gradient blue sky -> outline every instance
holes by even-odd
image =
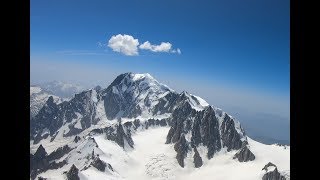
[[[243,114],[250,111],[252,121],[259,121],[253,114],[264,112],[272,113],[280,117],[278,122],[285,123],[287,129],[285,137],[281,135],[281,139],[289,137],[290,56],[289,25],[290,7],[289,0],[218,0],[205,1],[185,0],[131,0],[127,1],[119,0],[71,0],[65,1],[31,0],[31,82],[35,83],[53,80],[61,80],[82,83],[107,85],[117,74],[129,71],[134,72],[148,72],[160,81],[178,90],[186,90],[205,98],[210,103],[224,108],[236,114]],[[107,44],[112,35],[126,34],[138,39],[140,44],[146,41],[156,44],[163,42],[169,42],[176,48],[181,49],[182,54],[139,50],[139,56],[129,56],[113,51],[107,46],[99,46],[98,43]]]

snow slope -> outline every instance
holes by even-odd
[[[201,168],[198,169],[193,167],[193,152],[188,154],[186,161],[186,168],[181,168],[175,160],[176,153],[173,148],[173,144],[165,144],[165,139],[169,129],[168,127],[158,127],[138,132],[132,136],[135,143],[135,148],[131,151],[125,152],[115,146],[117,145],[104,140],[101,136],[96,138],[97,143],[102,151],[110,153],[114,155],[113,165],[114,169],[121,175],[123,179],[132,180],[165,179],[188,180],[200,179],[203,180],[208,180],[213,178],[217,180],[254,180],[261,179],[264,173],[262,169],[269,161],[277,165],[280,172],[290,170],[290,147],[283,147],[275,145],[265,145],[248,138],[251,150],[255,154],[256,158],[254,161],[244,162],[239,162],[232,158],[236,151],[226,152],[222,151],[213,157],[210,161],[205,158],[205,152],[199,148],[199,152],[203,158],[204,164]],[[112,163],[109,158],[104,158],[113,164]],[[108,178],[105,176],[101,176],[101,178]]]
[[[185,168],[180,167],[175,159],[176,153],[173,148],[173,144],[165,144],[165,139],[170,127],[154,127],[146,130],[136,132],[132,137],[135,143],[135,148],[130,151],[125,151],[113,141],[108,141],[103,135],[93,136],[101,151],[100,156],[101,159],[111,164],[116,173],[112,174],[99,171],[93,168],[82,171],[79,175],[81,179],[94,179],[98,180],[106,179],[147,180],[151,179],[158,180],[195,180],[193,179],[209,180],[213,178],[217,180],[254,180],[261,179],[264,173],[262,169],[269,161],[277,165],[279,171],[290,171],[290,146],[285,147],[274,145],[265,145],[248,138],[251,150],[257,158],[253,161],[245,162],[239,162],[232,158],[236,151],[227,152],[223,149],[213,157],[210,161],[205,158],[205,148],[198,148],[200,154],[203,159],[204,165],[200,168],[194,168],[193,161],[193,152],[190,152],[185,160],[186,164]],[[61,173],[69,169],[72,164],[60,170],[50,170],[44,173],[39,175],[51,179],[61,179],[64,177]],[[77,149],[85,148],[90,154],[90,148],[84,145],[79,146]],[[81,158],[77,156],[72,159]]]
[[[166,179],[189,180],[199,179],[208,180],[213,178],[217,180],[237,180],[241,179],[246,180],[254,180],[261,179],[264,172],[260,170],[270,161],[277,165],[279,170],[281,171],[290,169],[290,146],[286,150],[282,147],[274,145],[265,145],[248,138],[252,152],[256,155],[256,159],[253,161],[242,163],[237,161],[232,158],[236,151],[227,152],[222,152],[214,156],[211,160],[205,159],[205,152],[201,155],[204,161],[204,165],[200,169],[195,169],[193,165],[193,153],[189,153],[186,162],[186,167],[182,168],[178,165],[175,159],[176,154],[171,146],[173,144],[164,144],[165,138],[169,129],[170,128],[159,128],[141,132],[133,136],[133,139],[136,144],[134,151],[127,153],[138,162],[135,166],[134,170],[123,172],[128,175],[126,179],[134,180],[135,179]]]

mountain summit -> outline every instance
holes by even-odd
[[[32,178],[39,177],[50,177],[50,172],[54,172],[59,178],[67,178],[66,172],[75,167],[78,169],[77,173],[80,179],[103,177],[107,179],[137,179],[155,177],[166,179],[173,178],[175,173],[185,171],[182,169],[208,168],[215,157],[231,156],[228,161],[235,163],[252,161],[260,163],[258,169],[264,164],[266,159],[255,160],[260,157],[260,151],[255,148],[257,143],[247,136],[239,121],[220,109],[209,104],[201,98],[184,91],[179,93],[160,83],[149,74],[124,73],[116,77],[114,81],[104,90],[100,87],[87,90],[77,94],[70,100],[56,103],[51,96],[36,115],[31,118],[30,127],[31,160],[33,164],[31,170]],[[45,156],[46,166],[36,165],[41,162],[32,158],[36,157],[33,153],[41,151],[48,152]],[[133,174],[135,166],[142,168],[140,174]],[[289,148],[283,150],[287,152]]]

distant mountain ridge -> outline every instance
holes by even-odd
[[[79,85],[65,82],[59,81],[49,81],[51,82],[40,83],[35,85],[41,87],[42,89],[56,96],[63,98],[70,98],[74,96],[74,94],[78,93],[84,90],[85,90],[85,88]]]
[[[54,81],[50,82],[42,83],[35,85],[30,85],[30,117],[34,117],[39,111],[51,95],[57,104],[62,102],[63,101],[71,99],[74,95],[75,94],[80,92],[85,89],[84,88],[78,85],[74,85],[69,83],[65,83],[58,81]]]

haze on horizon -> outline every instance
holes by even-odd
[[[279,1],[274,0],[262,2],[242,1],[205,1],[201,4],[194,1],[125,1],[103,1],[81,2],[73,0],[67,2],[63,1],[49,1],[31,0],[31,27],[30,76],[32,84],[56,80],[79,84],[89,88],[98,85],[104,87],[108,86],[117,75],[127,72],[144,73],[149,73],[160,82],[179,92],[184,90],[201,97],[210,104],[221,108],[235,117],[240,121],[248,132],[281,140],[290,140],[290,89],[289,0]]]

